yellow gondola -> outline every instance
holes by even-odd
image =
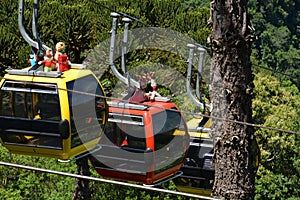
[[[184,163],[180,170],[184,173],[181,176],[173,180],[177,190],[184,192],[208,196],[210,196],[212,189],[215,171],[213,161],[213,140],[210,134],[212,122],[211,118],[202,116],[201,117],[193,116],[193,118],[187,122],[190,138],[190,143],[187,155]],[[203,47],[192,44],[188,44],[189,51],[189,55],[187,73],[187,78],[186,83],[187,93],[194,104],[202,111],[201,114],[210,115],[211,107],[210,103],[206,103],[203,98],[200,92],[200,84],[202,77],[202,68],[204,64],[204,55],[206,51]],[[196,90],[195,95],[191,87],[191,82],[193,61],[195,52],[195,48],[199,56],[198,60],[198,64],[196,86]]]
[[[211,135],[212,119],[209,117],[212,107],[204,101],[199,89],[205,50],[201,47],[197,47],[199,55],[198,64],[198,69],[196,85],[196,95],[194,95],[190,86],[193,59],[196,46],[192,44],[189,44],[189,63],[187,71],[187,92],[192,101],[200,108],[202,109],[203,114],[208,116],[199,117],[195,117],[187,123],[190,137],[190,146],[184,164],[180,169],[183,173],[181,176],[173,180],[176,187],[179,191],[203,195],[210,196],[212,191],[215,173],[215,168],[213,160],[214,147],[213,144],[213,139]],[[259,158],[259,150],[256,139],[251,145],[252,163],[252,167],[257,169]]]
[[[105,98],[103,98],[104,92],[98,80],[92,72],[81,66],[77,67],[71,65],[71,69],[64,72],[46,72],[38,70],[31,70],[25,69],[21,70],[9,69],[0,83],[0,136],[3,144],[10,152],[15,153],[34,156],[51,157],[65,160],[69,159],[93,149],[96,147],[102,135],[107,118],[108,109]]]
[[[210,196],[213,184],[215,169],[214,171],[213,156],[213,142],[208,132],[203,130],[209,129],[211,126],[211,119],[203,119],[193,118],[187,123],[189,127],[197,127],[200,120],[206,123],[201,127],[203,131],[189,131],[190,139],[190,144],[187,156],[184,164],[180,169],[184,174],[173,180],[174,183],[179,191],[201,195]]]

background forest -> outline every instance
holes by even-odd
[[[253,98],[253,117],[256,124],[299,132],[300,128],[300,45],[300,0],[272,0],[268,1],[258,0],[249,0],[248,7],[252,20],[256,39],[253,44],[252,60],[255,77],[255,90]],[[110,11],[88,0],[41,0],[40,4],[39,19],[40,36],[46,45],[52,47],[59,41],[65,41],[68,54],[72,62],[81,63],[86,57],[90,50],[110,36],[111,24]],[[255,133],[257,137],[261,152],[261,160],[256,179],[256,199],[299,199],[300,193],[300,136],[266,129],[257,129]],[[133,22],[131,28],[150,26],[172,29],[189,36],[202,45],[208,46],[207,38],[212,28],[207,23],[210,14],[209,1],[185,0],[147,0],[143,1],[129,0],[97,0],[102,4],[140,19],[145,24]],[[71,199],[76,183],[75,179],[0,166],[0,199]],[[18,0],[0,0],[0,77],[4,75],[6,68],[21,68],[27,66],[27,58],[31,51],[29,46],[22,37],[18,28]],[[92,182],[90,186],[93,192],[92,199],[184,199],[181,197],[176,197],[111,185]],[[0,145],[0,161],[29,165],[55,170],[73,173],[77,171],[75,163],[60,163],[53,159],[13,155]],[[149,50],[151,51],[132,52],[128,58],[128,66],[136,66],[145,62],[163,63],[173,67],[185,76],[187,63],[176,56],[161,51]],[[26,5],[25,16],[25,27],[31,31],[32,9],[32,0],[25,0]],[[114,84],[113,76],[108,72],[100,79],[108,93]],[[170,184],[163,187],[174,190],[174,185]],[[98,176],[93,170],[93,176]],[[187,109],[183,105],[182,110]]]

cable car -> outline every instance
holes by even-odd
[[[181,167],[187,152],[189,140],[186,124],[179,110],[175,104],[169,101],[165,102],[155,101],[145,101],[142,105],[138,104],[126,103],[115,101],[109,102],[109,114],[107,128],[103,137],[100,141],[101,149],[92,154],[91,162],[98,173],[102,176],[116,179],[143,183],[149,185],[157,183],[169,177],[176,175]]]
[[[187,123],[189,127],[198,127],[199,120],[205,123],[202,127],[202,131],[189,131],[190,139],[190,144],[187,156],[185,160],[184,164],[180,170],[184,173],[181,176],[173,180],[174,183],[179,191],[184,192],[201,195],[210,196],[213,184],[215,171],[213,161],[213,141],[207,131],[211,126],[211,119],[202,119],[193,118]]]
[[[156,83],[154,79],[151,79],[152,92],[146,93],[145,88],[141,80],[137,81],[130,77],[126,69],[125,53],[127,48],[127,39],[129,19],[122,19],[125,24],[124,31],[124,36],[122,44],[122,75],[117,69],[114,63],[114,58],[115,40],[119,14],[115,13],[110,13],[113,19],[112,28],[112,34],[110,48],[110,66],[112,71],[117,78],[127,86],[128,92],[121,100],[115,100],[108,102],[109,110],[108,123],[104,135],[101,139],[99,144],[102,148],[92,154],[90,161],[97,172],[104,177],[128,181],[132,181],[154,186],[177,176],[180,174],[179,170],[182,165],[187,152],[189,140],[186,123],[178,107],[167,98],[160,97],[156,91]]]
[[[28,68],[21,70],[12,69],[6,70],[7,74],[3,78],[0,83],[0,137],[3,144],[10,152],[20,154],[35,156],[49,157],[67,160],[76,156],[82,154],[95,148],[99,141],[103,133],[103,129],[106,123],[108,110],[106,101],[103,97],[103,90],[98,80],[92,72],[79,65],[74,64],[70,69],[62,73],[54,71],[46,72],[39,70],[28,70]]]
[[[210,129],[212,122],[210,118],[206,117],[199,117],[195,116],[187,123],[190,137],[190,144],[187,156],[181,169],[180,169],[183,173],[181,176],[173,180],[176,187],[179,191],[184,192],[202,195],[210,196],[213,184],[215,171],[213,161],[213,141],[210,135]],[[197,71],[196,94],[194,95],[190,86],[191,84],[191,77],[194,54],[194,50],[198,47],[193,44],[188,44],[189,50],[189,56],[187,74],[187,78],[186,83],[187,93],[194,104],[202,110],[202,113],[208,115],[207,112],[207,107],[210,111],[210,106],[206,104],[202,97],[200,93],[200,82],[204,59],[205,49],[201,47],[197,48],[199,55]]]
[[[209,117],[212,107],[206,104],[200,93],[200,82],[204,58],[205,49],[201,46],[197,48],[199,52],[197,80],[196,85],[196,95],[193,95],[190,86],[192,67],[195,45],[191,44],[188,44],[189,50],[189,65],[187,71],[187,81],[186,79],[187,92],[192,101],[199,107],[206,116],[200,117],[195,117],[187,122],[190,138],[190,144],[187,156],[183,166],[180,170],[184,173],[181,176],[173,180],[176,187],[179,191],[184,192],[208,196],[211,195],[214,179],[215,171],[213,160],[213,140],[210,134],[211,130],[212,122],[211,118]],[[252,151],[251,151],[253,160],[252,165],[253,168],[257,168],[259,159],[259,149],[256,139],[251,146]]]

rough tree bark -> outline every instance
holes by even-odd
[[[248,17],[247,8],[247,0],[215,0],[211,2],[211,17],[212,31],[209,40],[212,50],[212,83],[211,88],[213,103],[212,117],[228,119],[226,120],[214,120],[213,126],[215,159],[215,180],[213,190],[213,196],[217,198],[226,199],[237,199],[241,200],[254,198],[254,185],[256,169],[253,165],[255,155],[253,155],[253,148],[255,141],[253,127],[235,123],[234,124],[233,120],[252,123],[252,92],[254,87],[250,59],[252,38],[251,31],[251,23]]]
[[[76,187],[74,192],[73,195],[73,200],[87,200],[91,199],[91,192],[89,188],[89,181],[87,180],[82,179],[78,178],[76,183]],[[90,169],[88,164],[88,160],[87,156],[76,160],[77,168],[78,172],[76,173],[79,175],[90,176],[91,174]]]

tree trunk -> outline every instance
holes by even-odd
[[[89,188],[89,181],[87,180],[82,179],[78,178],[76,183],[76,187],[74,192],[73,195],[73,200],[87,200],[91,199],[91,192]],[[79,175],[89,176],[91,175],[90,170],[88,163],[88,158],[86,157],[84,157],[77,160],[76,159],[77,168],[78,172],[76,173]]]
[[[252,27],[248,17],[246,0],[216,0],[211,2],[211,14],[212,32],[209,39],[213,54],[212,59],[212,83],[211,88],[213,104],[212,117],[228,119],[226,120],[219,120],[215,119],[212,127],[214,136],[215,168],[215,180],[213,190],[213,196],[217,198],[226,199],[237,199],[241,200],[254,198],[254,184],[256,171],[253,162],[254,156],[251,150],[255,141],[253,127],[241,124],[234,123],[233,120],[252,123],[252,105],[253,77],[250,60],[252,37],[250,32]]]

